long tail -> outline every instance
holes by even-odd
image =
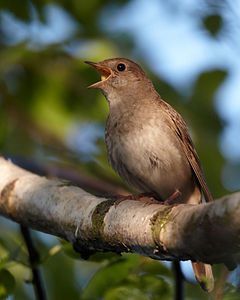
[[[204,291],[209,292],[210,292],[213,290],[214,286],[214,279],[211,265],[202,263],[203,262],[192,262],[192,265],[195,276],[198,282]]]

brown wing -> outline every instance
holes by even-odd
[[[177,113],[169,104],[162,100],[161,101],[161,105],[165,106],[164,107],[163,111],[166,112],[167,118],[168,116],[169,121],[174,128],[176,132],[177,135],[182,143],[185,153],[190,164],[195,174],[203,192],[206,201],[209,202],[213,200],[212,197],[211,193],[207,185],[200,160],[197,154],[185,123],[180,114]]]

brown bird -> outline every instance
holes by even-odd
[[[109,112],[105,132],[105,138],[109,162],[117,173],[132,186],[145,193],[152,194],[159,201],[163,201],[167,203],[180,203],[199,204],[202,200],[202,192],[206,201],[212,201],[212,197],[206,182],[201,164],[183,119],[180,114],[167,103],[163,101],[151,82],[139,65],[125,58],[114,58],[97,63],[85,62],[101,72],[101,80],[88,88],[99,88],[106,98],[109,104]],[[211,266],[200,262],[192,262],[193,269],[197,280],[205,291],[212,291],[214,282]]]

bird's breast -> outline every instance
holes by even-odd
[[[165,120],[158,117],[146,116],[143,118],[136,119],[126,118],[109,118],[106,128],[106,143],[109,161],[113,168],[118,172],[120,176],[130,184],[143,191],[147,191],[154,192],[160,195],[163,199],[167,197],[176,189],[182,189],[192,177],[192,171],[178,137]]]

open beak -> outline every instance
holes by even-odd
[[[100,81],[89,86],[87,87],[90,88],[99,88],[102,84],[104,82],[113,75],[113,71],[109,68],[103,65],[101,64],[103,63],[95,63],[87,61],[84,62],[92,66],[99,71],[100,71],[101,75],[101,81]]]

